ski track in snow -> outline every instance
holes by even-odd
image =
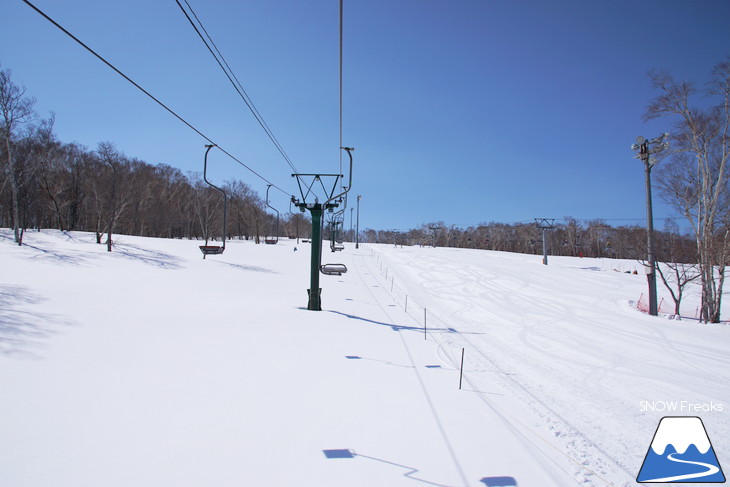
[[[516,380],[513,375],[503,370],[494,360],[484,353],[484,343],[477,344],[473,342],[479,338],[470,338],[465,334],[456,334],[469,349],[477,352],[482,360],[477,362],[477,370],[482,371],[490,369],[496,370],[501,376],[506,378],[525,396],[531,401],[540,405],[542,417],[546,415],[545,411],[559,420],[553,422],[557,424],[562,423],[559,428],[563,430],[568,429],[576,431],[543,401],[523,384]],[[576,479],[576,483],[585,483],[590,485],[595,480],[602,484],[613,485],[607,481],[600,479],[600,475],[595,472],[592,468],[584,464],[584,460],[578,460],[574,457],[582,456],[585,460],[586,453],[579,454],[578,450],[584,452],[591,448],[599,451],[602,455],[609,457],[594,445],[589,444],[579,433],[575,431],[573,443],[567,446],[570,453],[566,457],[579,467],[573,474]],[[544,452],[544,445],[539,445],[535,439],[547,442],[524,425],[520,425],[506,415],[483,394],[477,395],[502,421],[528,444],[533,457],[539,452],[540,456],[550,458],[550,453]],[[452,352],[462,347],[453,343],[442,343],[443,335],[434,335],[439,342],[439,350],[442,360],[451,367],[458,368],[458,363],[453,353],[444,355],[445,346],[452,348]],[[471,308],[465,306],[454,313],[455,317]],[[466,380],[474,390],[478,390],[467,374]],[[472,305],[482,307],[467,297],[463,298]],[[427,278],[431,277],[428,271],[420,276]],[[381,287],[387,288],[387,282],[380,281]],[[575,441],[582,440],[584,444],[576,446]],[[553,450],[559,450],[555,445],[548,443]],[[449,287],[443,287],[438,290],[443,293]],[[629,472],[625,473],[630,476]]]
[[[556,476],[553,472],[555,468],[567,473],[561,465],[544,453],[544,452],[538,445],[515,426],[514,422],[505,417],[500,411],[487,401],[484,401],[484,397],[479,395],[492,412],[497,420],[505,427],[516,435],[524,446],[526,452],[532,457],[532,461],[542,466],[547,475],[550,475],[557,486],[561,486],[565,479],[561,476]],[[357,266],[358,274],[381,309],[391,322],[395,323],[388,313],[386,308],[373,292],[371,286],[367,286],[363,274]],[[448,444],[448,438],[442,427],[438,418],[438,414],[429,398],[428,401],[434,415],[435,420],[439,425],[445,440]],[[460,472],[465,485],[469,484],[464,475],[458,460],[453,453],[453,448],[449,443],[449,450],[451,451],[456,467]],[[377,270],[372,266],[368,266],[369,276],[377,275]],[[387,289],[387,282],[377,281],[380,288]],[[424,394],[428,397],[428,393],[419,374],[419,381],[424,390]],[[443,362],[453,367],[456,365],[450,358]],[[362,262],[362,258],[358,259],[356,256],[355,263]],[[404,346],[408,351],[408,346],[404,339]],[[439,351],[443,350],[439,343]],[[467,377],[467,383],[471,383]]]
[[[611,393],[611,388],[601,386],[602,379],[624,371],[625,359],[618,349],[609,353],[603,364],[598,365],[592,355],[595,350],[604,348],[602,342],[595,339],[597,330],[621,342],[627,341],[634,346],[659,346],[664,353],[687,368],[707,376],[701,389],[694,388],[697,381],[687,380],[680,381],[686,388],[688,397],[707,394],[708,383],[715,382],[716,391],[727,390],[729,382],[727,377],[717,373],[717,362],[728,362],[727,356],[722,349],[678,343],[669,339],[662,329],[647,322],[634,331],[611,325],[603,320],[590,319],[582,310],[580,318],[576,312],[582,308],[556,303],[548,293],[531,293],[532,283],[526,282],[524,286],[508,287],[509,276],[500,284],[496,273],[466,264],[450,266],[435,258],[409,261],[407,253],[380,246],[375,257],[394,275],[411,300],[429,304],[429,308],[448,317],[449,325],[462,331],[489,330],[506,325],[519,325],[518,339],[531,353],[520,353],[521,358],[562,381],[571,380],[571,374],[564,375],[565,369],[554,365],[564,361],[567,367],[576,367],[576,359],[587,371],[580,382],[585,390],[594,389],[598,397]],[[614,478],[631,477],[633,466],[609,454],[604,446],[590,440],[596,433],[565,419],[564,415],[548,404],[549,388],[535,387],[535,383],[523,383],[524,376],[504,370],[486,354],[486,349],[496,351],[505,346],[504,342],[496,345],[488,343],[500,338],[464,334],[458,338],[477,352],[483,363],[475,368],[480,372],[495,368],[502,378],[509,378],[538,415],[554,430],[561,431],[560,436],[568,441],[563,446],[573,455],[585,455],[585,451],[594,451],[588,456],[598,463],[589,467]],[[551,350],[550,336],[540,332],[544,328],[566,323],[581,323],[591,334],[575,341],[574,348],[567,355],[563,349]],[[439,353],[449,357],[452,367],[455,350],[447,351],[440,344]],[[518,295],[532,306],[516,302],[512,295]],[[482,317],[477,323],[473,319],[475,308]],[[698,365],[699,361],[714,363],[712,368]],[[566,334],[555,334],[562,341],[572,336]],[[609,289],[615,291],[623,287],[615,282]],[[460,348],[452,340],[449,346],[453,349]],[[438,340],[444,340],[443,335],[433,335]],[[672,383],[677,380],[671,376],[667,381]],[[586,357],[585,363],[580,358],[584,352]],[[514,316],[514,320],[504,320],[508,316]],[[444,280],[440,275],[453,276]]]

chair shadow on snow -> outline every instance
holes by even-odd
[[[46,299],[24,287],[19,286],[1,285],[0,290],[0,354],[18,358],[38,358],[35,350],[42,347],[45,341],[57,332],[60,327],[73,325],[70,321],[66,320],[61,317],[29,310],[32,306],[42,304]]]
[[[406,470],[406,472],[401,474],[404,477],[428,485],[439,487],[454,487],[439,483],[434,482],[418,477],[419,469],[383,459],[361,454],[349,449],[335,449],[331,450],[322,450],[326,458],[331,459],[356,459],[361,458]]]
[[[408,365],[400,364],[390,361],[385,360],[366,357],[362,356],[348,355],[344,357],[349,360],[362,360],[382,363],[383,364],[392,366],[396,367],[411,368],[415,368],[415,365]],[[439,366],[430,366],[433,367],[441,367]]]
[[[506,476],[501,476],[497,477],[485,477],[479,480],[488,487],[517,487],[518,485],[516,480],[514,477]]]

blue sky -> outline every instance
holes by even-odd
[[[636,136],[654,137],[669,129],[669,121],[642,122],[642,114],[653,93],[646,74],[651,67],[667,70],[678,78],[703,84],[711,68],[730,54],[730,3],[725,0],[682,1],[678,0],[627,1],[345,0],[344,101],[344,145],[356,147],[353,194],[361,194],[361,228],[404,229],[435,221],[465,226],[489,221],[516,222],[542,217],[605,218],[612,224],[645,223],[644,170],[629,148]],[[188,0],[299,172],[339,172],[338,85],[338,1]],[[297,192],[290,169],[226,79],[173,0],[110,2],[37,0],[33,3],[227,150],[290,194]],[[76,141],[93,149],[100,141],[112,141],[127,155],[192,171],[201,171],[205,141],[72,41],[20,0],[5,0],[3,7],[4,27],[0,32],[0,63],[37,98],[39,113],[56,112],[56,134],[65,142]],[[222,154],[211,152],[212,180],[242,179],[264,196],[266,184]],[[656,197],[655,217],[673,216],[673,212]],[[286,194],[273,191],[273,205],[288,210]]]

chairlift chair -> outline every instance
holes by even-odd
[[[199,246],[199,247],[205,258],[205,256],[209,255],[213,255],[222,254],[224,251],[224,246],[210,245],[201,245],[203,246]]]
[[[225,249],[227,214],[227,195],[224,191],[211,183],[207,178],[207,159],[208,153],[216,144],[206,145],[206,150],[204,158],[204,180],[207,184],[223,194],[224,200],[223,223],[222,244],[221,246],[215,245],[208,245],[206,240],[206,245],[199,246],[204,258],[208,255],[218,255],[223,253]]]
[[[270,208],[275,211],[277,215],[275,236],[267,236],[264,240],[265,244],[277,244],[279,239],[278,235],[279,223],[279,211],[269,204],[269,197],[268,197],[271,184],[267,185],[266,201],[266,205]]]
[[[331,228],[330,248],[332,252],[340,251],[344,250],[344,246],[342,243],[341,233],[338,229],[338,225],[344,225],[344,209],[334,214],[329,223]]]
[[[320,266],[320,270],[323,274],[328,275],[335,275],[339,276],[347,272],[347,267],[343,264],[325,264]]]

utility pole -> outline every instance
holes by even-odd
[[[356,236],[356,244],[355,248],[359,250],[359,211],[360,201],[362,197],[362,195],[358,195],[357,198],[357,215]]]
[[[548,266],[547,244],[547,240],[546,236],[547,230],[554,229],[554,219],[536,218],[535,221],[538,228],[542,229],[543,256],[543,264]]]
[[[643,161],[645,168],[646,198],[647,220],[647,262],[646,271],[648,284],[649,304],[649,314],[653,316],[658,316],[658,306],[656,272],[656,264],[653,249],[653,215],[651,191],[651,170],[657,161],[652,155],[668,148],[670,143],[664,141],[669,134],[665,133],[660,136],[651,140],[647,140],[641,136],[636,137],[636,143],[631,146],[632,150],[639,152],[635,157]]]

